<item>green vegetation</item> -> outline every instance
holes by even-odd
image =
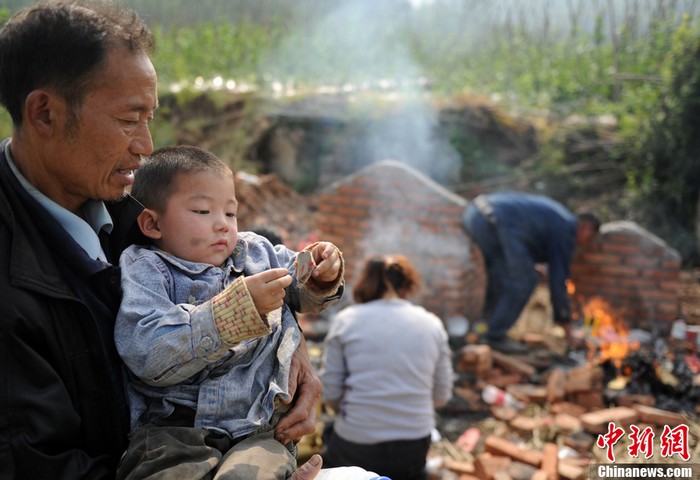
[[[696,30],[686,23],[675,32],[669,53],[669,61],[667,65],[668,91],[660,100],[660,107],[653,110],[653,114],[641,121],[640,134],[635,137],[629,136],[629,152],[637,161],[628,161],[629,171],[629,189],[632,195],[633,209],[638,218],[655,225],[660,236],[673,239],[673,243],[689,263],[700,264],[697,233],[692,227],[700,228],[698,221],[700,200],[698,194],[700,187],[700,81],[700,38]]]

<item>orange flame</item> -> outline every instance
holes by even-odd
[[[584,318],[584,330],[589,348],[589,360],[601,362],[611,360],[615,366],[620,368],[623,360],[631,350],[636,350],[640,345],[636,342],[631,342],[629,338],[629,332],[621,318],[615,314],[608,302],[599,297],[594,297],[583,306],[582,311]]]
[[[567,293],[571,296],[573,296],[574,295],[576,291],[575,284],[569,279],[568,278],[565,282]]]

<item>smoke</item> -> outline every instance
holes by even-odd
[[[414,8],[404,0],[346,0],[317,21],[303,26],[303,31],[291,32],[288,39],[264,63],[264,77],[284,89],[302,95],[308,93],[331,96],[344,103],[342,120],[349,126],[345,142],[335,147],[334,173],[339,162],[344,174],[390,157],[409,165],[441,183],[453,177],[462,160],[442,133],[426,81],[406,42],[406,31]],[[298,85],[312,85],[315,91],[299,92]]]
[[[409,37],[403,29],[410,25],[410,16],[416,12],[406,0],[346,0],[318,21],[305,26],[304,35],[293,33],[278,52],[269,58],[265,70],[270,79],[295,91],[296,95],[303,96],[296,83],[315,86],[309,97],[325,96],[316,103],[323,106],[323,117],[340,118],[343,132],[329,141],[337,140],[328,154],[321,157],[321,178],[336,178],[388,159],[410,167],[443,186],[454,179],[461,166],[461,157],[451,145],[440,122],[429,85],[405,40]],[[471,262],[469,246],[461,236],[451,236],[433,232],[424,225],[440,221],[430,217],[430,213],[414,192],[394,179],[369,174],[376,183],[370,195],[384,196],[385,203],[374,202],[357,250],[363,258],[357,258],[352,278],[356,278],[365,258],[374,254],[406,254],[425,278],[422,300],[431,301],[438,295],[435,280],[458,282],[457,278],[444,278],[452,262]],[[299,101],[300,108],[299,117],[304,118],[309,109],[309,101]],[[285,116],[294,116],[294,96],[285,108]]]

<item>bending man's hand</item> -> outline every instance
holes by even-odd
[[[293,441],[298,441],[305,435],[313,433],[316,428],[316,410],[322,391],[322,384],[311,363],[305,341],[302,335],[302,341],[293,356],[290,371],[289,388],[290,396],[293,400],[292,408],[281,418],[275,428],[275,438],[283,444]]]

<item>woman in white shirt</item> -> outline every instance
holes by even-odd
[[[326,337],[321,375],[325,400],[336,412],[333,430],[326,440],[323,453],[325,466],[357,465],[394,479],[426,479],[425,464],[430,442],[430,432],[435,426],[434,409],[444,406],[452,396],[453,372],[448,337],[442,322],[436,315],[407,300],[420,287],[420,275],[404,255],[374,257],[368,260],[353,288],[354,303],[337,314]]]

